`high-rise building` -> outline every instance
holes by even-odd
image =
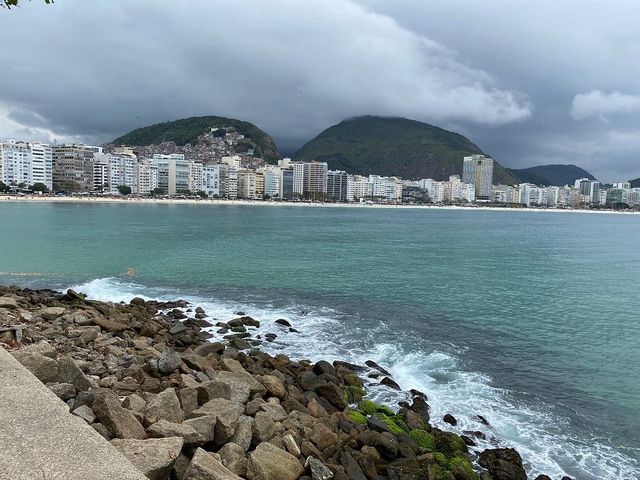
[[[327,199],[342,202],[347,201],[348,183],[348,175],[345,171],[337,170],[329,170],[327,173]]]
[[[324,200],[327,192],[327,176],[328,166],[326,162],[314,162],[305,162],[303,165],[303,181],[302,194],[306,197],[315,200]],[[295,176],[295,163],[294,166],[294,182],[296,181]]]
[[[294,193],[294,171],[289,168],[281,168],[280,187],[280,197],[284,199],[289,199],[293,197]]]
[[[482,155],[474,155],[463,158],[463,174],[462,183],[473,184],[475,187],[476,200],[489,200],[492,192],[493,176],[493,169],[494,163],[493,159]]]
[[[145,195],[154,192],[158,187],[158,167],[152,163],[149,159],[141,159],[138,164],[138,188],[137,193]]]
[[[8,140],[0,144],[0,161],[2,173],[0,180],[7,185],[15,186],[22,185],[25,187],[32,185],[32,156],[29,144],[22,142],[16,142],[12,140]]]
[[[228,165],[214,164],[208,164],[203,166],[203,173],[202,190],[210,197],[224,197],[221,193],[221,170],[224,170],[223,166],[228,168]]]
[[[250,199],[252,200],[256,198],[256,171],[247,169],[242,169],[237,171],[237,194],[238,198]]]
[[[167,195],[183,194],[189,191],[189,180],[190,162],[184,159],[184,155],[180,154],[163,155],[161,154],[154,154],[151,164],[157,168],[158,174],[158,189]]]
[[[45,185],[51,191],[53,187],[52,177],[53,163],[52,149],[50,145],[37,143],[31,143],[30,147],[32,159],[32,184],[41,183]]]

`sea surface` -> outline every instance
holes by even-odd
[[[456,430],[484,430],[488,439],[481,446],[502,445],[518,448],[532,477],[543,472],[558,480],[563,473],[579,480],[640,479],[640,216],[424,209],[312,208],[246,206],[18,203],[0,203],[0,284],[77,289],[102,300],[127,301],[134,296],[168,299],[184,298],[204,307],[213,318],[228,320],[241,310],[263,322],[262,330],[278,333],[277,341],[264,347],[297,357],[362,362],[370,358],[387,368],[403,389],[417,388],[427,393],[434,423]],[[385,388],[371,388],[370,396],[394,406],[399,395]],[[300,333],[285,332],[272,322],[287,317]],[[446,412],[460,420],[456,428],[439,421]],[[491,426],[482,426],[474,416],[483,415]]]

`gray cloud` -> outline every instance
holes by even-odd
[[[594,90],[587,93],[582,93],[575,96],[572,103],[571,112],[571,116],[576,120],[581,120],[591,117],[596,117],[605,120],[611,115],[629,113],[640,113],[640,95],[635,95],[625,94],[615,91],[607,93],[600,90]]]
[[[248,119],[270,133],[284,150],[292,150],[328,126],[352,115],[371,114],[406,116],[462,131],[507,166],[528,166],[532,162],[560,161],[580,164],[606,180],[640,175],[631,159],[637,152],[633,140],[633,126],[629,118],[605,123],[588,114],[578,123],[571,103],[586,91],[634,92],[632,77],[640,75],[640,61],[631,66],[627,56],[640,46],[637,30],[623,28],[640,9],[632,1],[618,5],[615,22],[605,22],[614,12],[599,4],[536,2],[536,6],[494,1],[440,2],[321,0],[312,1],[276,0],[265,2],[255,0],[170,2],[88,2],[65,0],[47,7],[34,0],[20,8],[0,12],[0,41],[13,47],[5,51],[2,70],[9,79],[0,90],[0,136],[27,136],[42,139],[105,141],[138,126],[187,116],[213,114]],[[598,139],[615,149],[595,154],[588,143]]]

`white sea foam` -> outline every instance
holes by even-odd
[[[478,440],[478,450],[499,446],[514,447],[521,453],[531,479],[542,472],[556,479],[566,474],[577,480],[640,480],[640,468],[637,461],[612,447],[604,438],[574,438],[568,427],[568,421],[555,414],[552,408],[539,402],[516,400],[512,393],[492,386],[491,378],[483,374],[462,369],[457,354],[446,351],[409,351],[402,344],[374,343],[381,330],[371,329],[360,331],[358,325],[348,325],[338,320],[340,314],[329,308],[320,309],[294,303],[280,309],[269,305],[257,305],[227,302],[209,298],[181,295],[170,289],[151,288],[111,278],[102,278],[71,287],[96,299],[112,301],[128,301],[135,296],[151,299],[167,300],[181,298],[205,309],[212,318],[223,320],[233,318],[239,309],[262,322],[256,334],[278,333],[275,342],[264,342],[261,348],[271,353],[283,352],[294,358],[341,360],[361,364],[370,359],[388,369],[397,383],[405,390],[414,388],[428,394],[432,423],[442,428],[459,432],[480,430],[486,434],[486,440]],[[372,384],[367,386],[370,396],[393,407],[403,395],[387,388]],[[289,319],[299,333],[292,333],[274,322],[279,318]],[[440,421],[445,413],[452,413],[459,422],[455,428]],[[481,425],[476,416],[481,415],[489,422],[489,426]]]

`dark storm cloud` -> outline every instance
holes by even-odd
[[[294,149],[328,126],[344,118],[367,113],[406,116],[462,131],[508,166],[525,166],[537,163],[577,163],[606,180],[640,175],[634,158],[638,151],[637,81],[640,65],[628,57],[639,53],[638,10],[634,3],[618,4],[615,13],[604,4],[541,2],[530,5],[510,2],[440,2],[315,0],[157,2],[91,2],[60,0],[50,7],[33,0],[20,8],[0,12],[0,39],[6,46],[0,68],[5,79],[0,94],[0,136],[103,142],[138,126],[187,116],[213,114],[248,119],[272,134],[284,149]]]

